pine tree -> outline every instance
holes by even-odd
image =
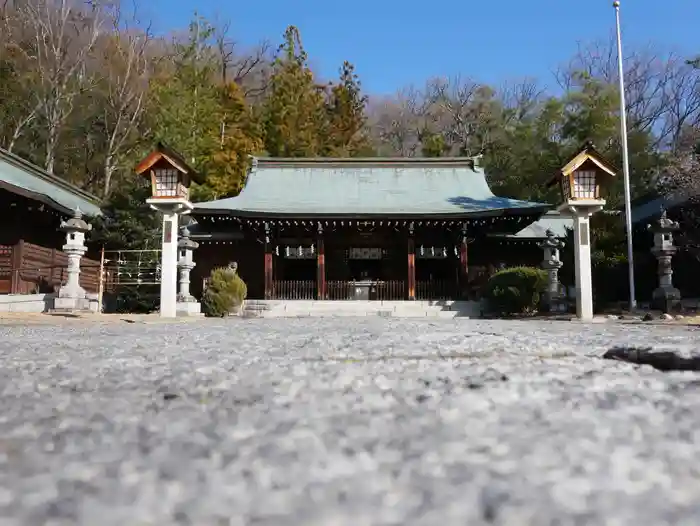
[[[323,89],[316,85],[313,74],[307,64],[307,55],[303,48],[297,27],[289,26],[285,33],[285,41],[279,49],[273,68],[273,73],[270,80],[270,93],[263,105],[264,141],[268,154],[274,157],[312,157],[323,154],[324,137],[326,132],[325,119],[325,110]]]
[[[263,146],[260,127],[258,121],[251,108],[246,102],[240,88],[234,83],[230,83],[221,88],[220,143],[219,147],[213,154],[209,165],[206,184],[212,193],[212,198],[221,198],[238,194],[243,187],[250,164],[250,157],[262,150]]]
[[[335,157],[367,156],[373,154],[371,144],[366,132],[366,117],[365,113],[367,98],[361,91],[361,84],[352,64],[345,61],[340,71],[339,83],[332,87],[327,109],[328,113],[328,135],[326,147],[326,155]]]
[[[198,18],[191,23],[188,41],[184,44],[176,44],[173,55],[172,68],[162,72],[151,82],[151,91],[152,95],[150,116],[154,139],[163,141],[182,153],[195,169],[205,172],[211,155],[219,145],[219,124],[217,118],[220,108],[220,96],[218,88],[212,81],[214,64],[210,41],[214,29],[207,21]]]

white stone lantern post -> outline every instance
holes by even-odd
[[[81,259],[87,250],[85,243],[85,235],[92,230],[92,226],[84,221],[80,209],[76,208],[72,217],[66,221],[61,222],[59,229],[66,233],[66,242],[62,248],[68,259],[66,282],[59,288],[58,295],[54,302],[54,309],[58,311],[70,311],[89,310],[90,304],[85,291],[79,283]]]
[[[673,232],[679,230],[679,223],[668,218],[664,209],[659,219],[647,227],[654,235],[654,244],[651,252],[658,260],[658,272],[659,286],[653,291],[652,304],[654,308],[660,310],[665,314],[680,309],[681,305],[681,295],[679,290],[673,286],[672,277],[673,272],[671,261],[677,250],[673,242]]]
[[[601,197],[601,186],[617,174],[611,165],[601,157],[589,141],[578,154],[566,164],[549,184],[559,183],[564,202],[557,208],[560,213],[573,218],[574,228],[574,243],[576,290],[576,313],[578,318],[584,321],[591,321],[593,317],[593,299],[590,236],[590,216],[603,209],[606,202]]]
[[[200,245],[190,238],[190,232],[187,226],[183,226],[178,244],[179,289],[177,300],[177,314],[183,316],[197,316],[201,315],[201,305],[190,293],[190,272],[196,265],[193,259],[193,251]]]
[[[557,237],[551,229],[546,230],[546,239],[537,244],[543,250],[544,255],[541,267],[547,271],[548,277],[547,289],[544,296],[544,302],[546,307],[551,313],[558,309],[561,296],[560,285],[558,273],[563,264],[560,258],[560,251],[566,244]]]
[[[193,207],[189,199],[189,189],[192,181],[202,183],[202,178],[184,160],[178,153],[159,142],[156,149],[136,167],[136,173],[148,177],[151,183],[152,195],[147,201],[150,206],[163,214],[163,228],[161,262],[160,313],[161,317],[177,317],[177,276],[178,254],[177,238],[179,215],[189,214]]]

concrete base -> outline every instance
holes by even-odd
[[[47,312],[53,308],[55,296],[54,294],[29,294],[25,295],[17,294],[9,294],[7,295],[0,295],[0,313],[4,312],[21,313],[42,313]]]
[[[411,318],[423,318],[427,317],[440,318],[471,317],[477,318],[481,316],[481,303],[476,301],[356,301],[284,300],[247,300],[241,315],[245,317],[337,317],[341,316],[354,317],[373,316]]]
[[[85,298],[71,298],[59,297],[55,298],[51,311],[64,313],[85,312],[95,313],[100,312],[99,305],[96,299],[90,298],[90,296],[86,296]]]
[[[202,316],[201,305],[199,302],[194,301],[192,302],[176,302],[176,312],[177,316]]]

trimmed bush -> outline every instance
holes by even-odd
[[[247,287],[234,268],[224,267],[213,269],[210,275],[203,295],[202,304],[202,308],[205,315],[211,317],[223,317],[234,311],[245,299],[247,295]]]
[[[541,293],[545,290],[547,282],[547,273],[542,269],[527,267],[514,267],[499,271],[490,277],[484,289],[483,295],[488,313],[499,315],[506,315],[536,312],[539,306]]]

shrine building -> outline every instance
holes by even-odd
[[[193,237],[200,245],[195,254],[197,266],[193,272],[193,292],[198,293],[212,268],[236,261],[250,299],[357,300],[466,300],[477,298],[479,289],[495,266],[518,264],[540,265],[542,254],[536,243],[549,227],[563,238],[568,220],[551,211],[552,205],[494,196],[477,158],[315,158],[305,159],[259,158],[254,159],[245,187],[238,196],[195,204],[191,213],[197,224],[190,228]]]

